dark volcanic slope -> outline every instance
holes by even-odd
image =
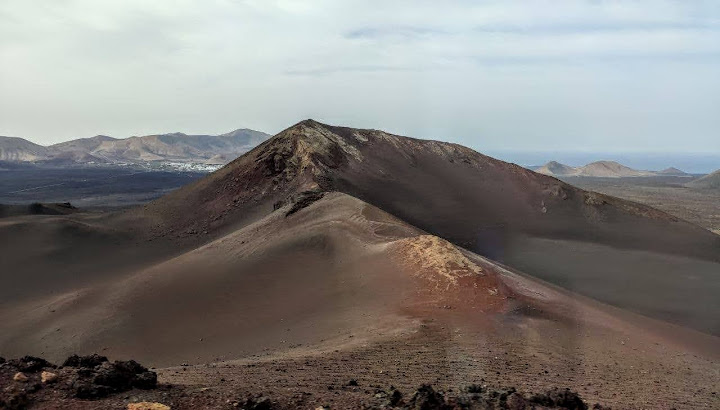
[[[435,236],[435,232],[467,247],[498,257],[526,272],[609,303],[720,335],[716,311],[720,311],[719,263],[712,260],[717,238],[654,209],[576,189],[559,181],[484,156],[457,145],[410,139],[379,132],[330,127],[308,120],[290,128],[218,172],[142,208],[115,214],[25,215],[0,219],[2,250],[0,280],[0,357],[41,356],[57,361],[71,354],[99,352],[114,359],[134,358],[153,366],[192,364],[161,370],[161,381],[188,385],[167,391],[198,392],[177,401],[160,393],[153,398],[176,408],[226,408],[239,398],[258,392],[293,402],[295,407],[363,408],[363,404],[339,400],[335,392],[374,392],[375,386],[395,385],[405,392],[427,381],[445,390],[473,383],[500,386],[514,385],[528,393],[564,385],[612,408],[717,408],[717,360],[720,338],[640,316],[584,298],[501,265]],[[73,402],[64,407],[119,408],[140,396],[130,392],[102,401]],[[45,400],[37,408],[58,408],[57,401]],[[52,392],[57,385],[41,387],[40,394]],[[0,378],[8,381],[13,374],[7,370]],[[674,254],[657,252],[675,246]]]
[[[720,309],[714,297],[720,290],[716,272],[720,272],[720,236],[647,206],[579,189],[555,179],[486,156],[460,145],[402,137],[379,131],[334,127],[307,120],[287,129],[212,175],[148,205],[141,214],[143,218],[151,217],[159,235],[219,235],[250,223],[270,212],[275,204],[306,190],[338,191],[350,194],[401,218],[411,224],[483,255],[523,268],[527,272],[601,300],[646,314],[714,333],[720,332],[718,320],[707,313]],[[556,273],[558,261],[576,256],[574,242],[594,244],[583,261],[593,268],[591,277],[585,279],[570,268]],[[658,268],[653,274],[664,280],[636,283],[635,271],[644,267],[637,260],[645,261]],[[666,253],[687,257],[687,264],[663,264]],[[691,301],[667,301],[666,294],[694,295]],[[640,257],[617,257],[619,250],[644,252]],[[537,241],[550,239],[560,241],[549,247]],[[537,251],[541,246],[544,251],[538,258]],[[646,295],[639,299],[636,292]]]
[[[687,255],[720,261],[720,238],[700,228],[653,208],[576,188],[560,181],[486,156],[461,145],[402,137],[379,131],[334,127],[307,120],[289,128],[214,174],[152,204],[149,208],[168,222],[168,227],[205,229],[246,218],[254,212],[266,213],[273,202],[303,190],[315,189],[345,192],[377,206],[417,226],[482,254],[497,257],[508,240],[517,234],[594,242],[615,246]]]

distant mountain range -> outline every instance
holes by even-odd
[[[659,171],[637,170],[626,166],[614,161],[598,161],[579,167],[572,167],[555,161],[551,161],[542,166],[531,168],[535,171],[547,175],[563,177],[597,177],[610,178],[633,177],[662,176],[690,176],[690,175],[676,168],[669,168]]]
[[[188,135],[181,133],[162,134],[118,139],[103,135],[73,140],[48,146],[39,145],[21,138],[0,136],[0,161],[13,162],[30,162],[43,165],[93,165],[134,164],[158,162],[195,163],[214,165],[224,165],[269,138],[269,134],[249,129],[239,129],[222,135]]]

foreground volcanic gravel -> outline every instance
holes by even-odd
[[[289,396],[283,392],[253,393],[241,391],[228,391],[157,383],[156,373],[131,360],[110,362],[103,356],[70,356],[62,366],[56,366],[41,358],[29,356],[11,360],[0,359],[0,408],[14,409],[35,408],[73,408],[92,409],[125,408],[132,410],[151,410],[211,408],[276,409],[312,408],[419,409],[551,409],[588,409],[587,404],[575,393],[567,389],[552,389],[540,394],[525,395],[514,388],[494,390],[485,385],[472,384],[455,391],[439,392],[428,384],[421,385],[411,394],[405,394],[394,386],[362,385],[355,379],[349,379],[344,383],[328,385],[326,391],[305,391]],[[592,409],[607,408],[597,404]]]
[[[304,121],[284,131],[222,169],[145,206],[115,213],[11,216],[0,220],[3,272],[0,276],[0,355],[8,357],[38,356],[63,366],[58,368],[34,357],[9,360],[1,368],[3,407],[104,409],[327,408],[521,408],[607,406],[617,409],[720,409],[718,298],[719,236],[653,208],[583,190],[454,144],[418,140],[377,131],[345,128]],[[96,352],[105,356],[78,357]]]
[[[59,368],[38,359],[9,360],[0,366],[0,391],[6,408],[63,409],[150,409],[163,410],[167,407],[128,407],[137,403],[159,403],[173,409],[365,409],[388,408],[413,409],[460,409],[601,408],[626,409],[649,408],[718,408],[716,365],[690,355],[670,356],[665,346],[648,346],[641,337],[626,340],[613,346],[602,340],[615,340],[615,335],[592,332],[575,340],[562,340],[567,324],[554,322],[559,331],[556,337],[539,328],[541,339],[522,341],[515,335],[501,331],[489,337],[471,333],[458,333],[452,323],[440,319],[422,324],[419,331],[406,333],[381,341],[369,341],[348,334],[345,345],[334,341],[325,347],[297,348],[282,352],[270,352],[239,360],[146,370],[135,362],[111,362],[97,356],[70,358]],[[615,361],[621,349],[643,354]],[[58,378],[50,383],[42,383],[43,371],[55,373]],[[22,372],[28,380],[14,381],[18,372]],[[583,354],[573,353],[570,343],[583,350]],[[157,386],[146,372],[157,373]]]

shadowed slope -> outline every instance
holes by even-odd
[[[470,260],[449,242],[427,235],[387,214],[356,199],[340,193],[332,193],[286,218],[288,205],[253,224],[192,251],[124,277],[115,277],[56,296],[20,303],[0,311],[0,320],[14,331],[0,336],[0,351],[7,355],[19,355],[31,352],[43,354],[56,360],[76,351],[104,351],[111,355],[133,357],[154,364],[177,364],[187,361],[207,362],[219,357],[241,357],[267,350],[281,350],[354,335],[359,338],[374,339],[411,325],[415,312],[431,311],[462,299],[464,308],[484,312],[502,311],[507,304],[508,291],[489,264]],[[409,248],[421,250],[424,259],[433,262],[417,274],[417,254]]]
[[[101,215],[77,213],[65,215],[45,215],[11,216],[0,219],[0,237],[2,257],[2,266],[0,270],[0,309],[28,300],[57,295],[82,286],[89,286],[112,277],[122,276],[150,263],[160,261],[182,252],[183,248],[177,244],[159,241],[149,242],[135,232],[130,224],[111,224]]]
[[[273,206],[308,190],[345,192],[382,209],[425,231],[446,239],[465,248],[511,265],[522,266],[525,271],[595,298],[656,317],[690,325],[712,333],[718,332],[718,320],[710,316],[702,303],[690,309],[667,301],[663,295],[675,291],[694,295],[701,301],[711,300],[720,289],[713,267],[720,259],[720,237],[651,207],[576,188],[558,180],[483,155],[461,145],[402,137],[379,131],[334,127],[307,120],[287,129],[214,174],[148,205],[142,214],[156,222],[159,235],[198,235],[206,231],[210,236],[243,226],[270,212]],[[584,262],[589,266],[601,267],[602,280],[594,286],[574,285],[575,268],[563,270],[560,277],[554,274],[557,262],[574,256],[572,242],[599,244]],[[619,249],[645,251],[644,258],[659,269],[652,273],[666,279],[647,283],[642,301],[625,290],[627,280],[642,266],[614,254]],[[661,263],[667,253],[710,261],[697,271],[694,262],[682,265]],[[533,256],[540,239],[560,240],[539,258]],[[689,273],[699,275],[699,281],[688,281],[685,275]],[[699,318],[692,323],[684,323],[682,317]]]

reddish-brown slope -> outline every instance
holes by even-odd
[[[392,334],[398,329],[416,326],[414,320],[449,304],[473,310],[475,319],[482,319],[480,314],[502,312],[508,305],[511,291],[503,285],[491,264],[470,259],[449,242],[426,234],[363,202],[340,193],[331,193],[286,218],[290,203],[257,222],[189,252],[123,276],[115,275],[77,285],[74,289],[47,298],[37,294],[7,306],[0,306],[0,320],[9,331],[0,335],[0,353],[7,356],[42,355],[58,361],[74,352],[102,351],[110,355],[136,358],[155,365],[213,361],[219,357],[237,358],[272,350],[316,344],[350,335],[371,340]]]
[[[334,127],[307,120],[287,129],[214,174],[150,204],[136,215],[153,220],[155,233],[164,236],[186,236],[208,240],[246,225],[270,213],[276,205],[307,190],[344,192],[380,208],[429,233],[542,278],[611,304],[715,334],[720,333],[720,322],[710,313],[720,308],[715,296],[720,290],[715,274],[720,268],[720,237],[651,207],[579,189],[553,178],[483,155],[461,145],[402,137],[379,131]],[[594,245],[582,264],[593,269],[588,275],[579,275],[577,264],[558,270],[558,262],[577,256],[574,243]],[[557,244],[537,256],[538,240],[557,240]],[[666,253],[686,257],[680,265],[663,263]],[[617,253],[624,250],[643,252],[632,259]],[[645,271],[638,258],[655,267],[652,272]],[[686,296],[668,300],[667,294]]]
[[[332,190],[345,192],[379,207],[423,229],[485,255],[498,256],[509,237],[517,234],[597,242],[609,245],[688,255],[720,261],[720,237],[654,208],[575,188],[554,178],[538,174],[521,167],[491,158],[460,145],[402,137],[379,131],[334,127],[307,120],[289,128],[209,177],[150,204],[147,211],[163,220],[168,230],[204,231],[265,214],[272,210],[273,203],[304,190]]]

